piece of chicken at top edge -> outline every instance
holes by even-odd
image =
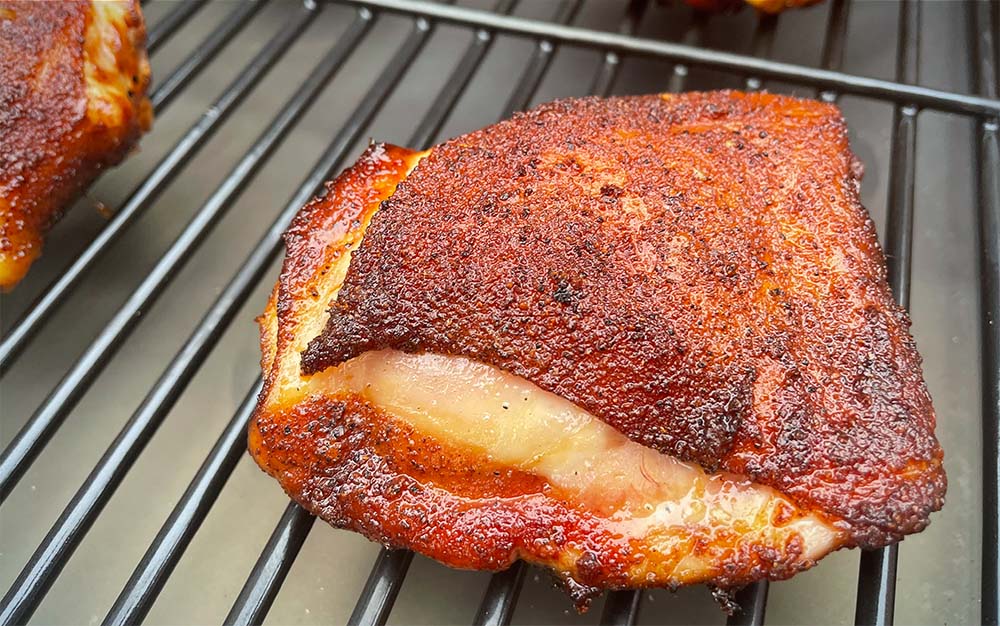
[[[8,290],[17,285],[40,255],[45,233],[81,193],[107,168],[120,162],[135,146],[139,138],[152,124],[152,108],[147,93],[150,81],[150,68],[145,47],[145,27],[139,1],[69,0],[52,1],[0,0],[0,290]]]
[[[905,312],[892,299],[873,223],[858,200],[861,166],[849,149],[845,123],[834,105],[777,95],[722,92],[556,101],[421,152],[376,143],[299,213],[286,235],[287,252],[279,282],[260,321],[265,383],[249,432],[249,452],[295,501],[334,526],[352,529],[386,546],[412,549],[454,567],[499,571],[518,558],[550,568],[582,609],[599,590],[707,583],[727,591],[759,579],[786,579],[840,547],[879,548],[923,529],[943,503],[946,483],[931,404]]]

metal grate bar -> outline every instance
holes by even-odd
[[[824,70],[839,71],[843,65],[844,52],[846,48],[847,28],[852,0],[832,0],[830,12],[821,55],[821,66]],[[823,91],[819,93],[831,102],[836,101],[841,94],[836,90]]]
[[[593,82],[589,91],[590,94],[598,94],[605,97],[610,94],[621,67],[621,58],[616,52],[608,51],[604,53],[604,61],[600,71]],[[633,36],[636,32],[648,5],[648,0],[629,0],[623,20],[620,24],[617,32],[625,36]]]
[[[766,579],[757,582],[742,589],[735,595],[735,602],[740,606],[740,611],[727,618],[727,626],[760,626],[764,624],[769,584]]]
[[[241,592],[224,621],[224,626],[258,626],[262,623],[315,520],[313,516],[293,502],[290,502],[261,554]]]
[[[432,28],[429,22],[421,18],[415,22],[413,29],[394,57],[350,117],[349,121],[341,131],[310,179],[312,183],[307,193],[298,193],[286,210],[292,216],[314,193],[335,166],[342,158],[345,151],[358,140],[362,131],[380,108],[429,37]],[[258,564],[269,561],[272,557],[267,553],[273,546],[269,543],[261,554]],[[270,579],[267,584],[275,586],[271,594],[276,594],[284,577]],[[238,600],[231,613],[243,613]],[[251,586],[251,580],[247,580],[247,586]],[[374,602],[373,598],[369,597],[368,602]],[[322,176],[314,175],[322,171]],[[359,598],[359,607],[362,602]]]
[[[178,503],[146,552],[127,583],[103,621],[103,626],[123,626],[142,622],[239,461],[246,452],[246,435],[247,425],[255,407],[261,384],[259,380],[246,396],[239,408],[225,428]]]
[[[489,30],[479,29],[474,34],[460,61],[437,96],[428,113],[421,121],[408,142],[410,146],[425,148],[432,142],[439,132],[458,99],[465,90],[474,73],[483,61],[495,38]],[[507,14],[513,9],[516,0],[500,0],[493,9],[497,12]]]
[[[600,622],[602,626],[633,626],[637,621],[641,604],[643,589],[611,591],[607,595]],[[683,37],[684,45],[700,46],[704,38],[707,21],[705,13],[695,13],[691,27],[687,29]],[[677,93],[683,91],[689,73],[686,65],[676,63],[670,75],[667,91]]]
[[[152,388],[84,483],[36,553],[45,576],[55,577],[73,552],[168,413],[256,283],[277,251],[281,233],[287,226],[289,217],[272,228],[269,236],[258,248],[202,320]],[[338,43],[321,65],[319,76],[324,76],[341,65],[367,29],[371,20],[360,16],[354,26]]]
[[[829,70],[842,68],[847,36],[847,29],[849,21],[850,0],[833,0],[828,21],[828,26],[821,57],[821,66],[825,69]],[[821,99],[828,102],[835,102],[839,94],[836,90],[823,90],[820,94]]]
[[[391,551],[384,549],[377,559],[369,579],[369,583],[376,579],[383,583],[366,585],[352,615],[352,624],[382,624],[387,618],[406,573],[406,568],[386,570],[384,563]],[[547,68],[555,51],[554,45],[544,46],[544,41],[539,43],[526,69],[508,100],[507,107],[514,106],[519,110],[527,105],[539,85],[541,77]],[[481,616],[493,606],[501,610],[494,615],[508,620],[524,577],[515,575],[511,581],[505,582],[492,580],[484,596],[483,602],[479,610]],[[571,21],[579,7],[579,0],[564,2],[555,17],[557,21]],[[429,141],[429,135],[419,128],[413,139],[414,144],[426,146],[422,141]],[[427,117],[436,116],[435,109],[441,97],[439,96]],[[383,582],[382,577],[391,575],[398,578]],[[456,100],[461,91],[449,90],[441,94],[454,92]],[[506,572],[496,573],[493,578],[508,576]],[[505,111],[500,119],[511,116],[511,111]],[[410,559],[413,554],[406,551]],[[391,598],[385,595],[391,592]],[[445,117],[439,116],[441,122]],[[426,118],[421,127],[427,123]],[[452,99],[450,106],[455,105]]]
[[[518,560],[507,570],[495,573],[492,577],[483,597],[474,622],[475,625],[504,626],[509,625],[523,583],[527,565]],[[595,76],[590,93],[600,93],[605,96],[611,88],[620,68],[620,58],[614,53],[608,52],[602,65]],[[630,34],[635,32],[647,5],[647,0],[632,0],[627,7],[626,12],[618,29],[620,33]],[[526,81],[532,80],[530,71],[522,75],[522,82],[515,90],[515,94],[520,91]],[[537,86],[537,81],[529,93],[523,99],[522,106],[527,104]]]
[[[54,580],[111,497],[122,480],[170,410],[258,280],[277,251],[280,237],[292,215],[291,211],[286,211],[286,218],[272,228],[262,243],[206,315],[142,402],[80,489],[36,552],[29,567],[33,568],[33,577]],[[368,28],[371,20],[366,16],[359,18],[338,43],[320,66],[319,76],[327,75],[330,67],[339,67]],[[47,587],[52,581],[38,585]]]
[[[55,280],[43,289],[39,297],[12,327],[0,343],[0,376],[6,371],[55,310],[82,281],[83,277],[135,219],[149,207],[180,170],[214,133],[265,75],[315,15],[315,10],[308,8],[302,10],[277,37],[266,45],[244,68],[195,124],[184,135],[133,192],[102,230],[74,260],[60,272]],[[173,81],[173,74],[165,80]]]
[[[641,605],[642,595],[642,590],[625,590],[621,591],[612,591],[608,593],[600,620],[601,625],[633,624],[637,622]]]
[[[897,303],[904,308],[909,307],[912,251],[917,124],[917,111],[916,107],[896,105],[894,112],[893,138],[890,160],[890,176],[887,203],[888,219],[885,252],[889,284]],[[856,624],[889,625],[893,623],[898,545],[894,544],[875,551],[863,551],[861,555],[855,619]],[[914,84],[919,81],[920,5],[916,0],[903,0],[900,9],[896,76],[898,80]]]
[[[525,576],[528,570],[528,566],[525,562],[517,560],[507,569],[493,574],[488,585],[473,622],[474,626],[506,626],[510,624]]]
[[[348,626],[384,626],[392,609],[414,555],[410,550],[392,550],[384,548],[381,549],[363,590],[348,622]]]
[[[980,166],[979,181],[979,227],[982,246],[980,253],[980,264],[983,311],[982,319],[984,388],[983,410],[984,480],[983,509],[982,619],[984,624],[997,625],[1000,621],[1000,583],[1000,559],[998,555],[998,517],[1000,513],[1000,429],[1000,334],[997,327],[1000,322],[1000,271],[998,234],[1000,230],[1000,143],[998,125],[996,121],[981,126],[978,148]]]
[[[505,105],[501,116],[502,120],[508,118],[515,112],[523,110],[529,104],[531,96],[535,93],[543,77],[551,62],[555,52],[555,45],[547,39],[543,39],[538,42],[530,60],[521,76],[517,86]],[[554,18],[556,24],[569,24],[577,13],[581,5],[581,0],[563,0]]]
[[[830,10],[821,59],[824,69],[837,69],[842,66],[850,5],[847,0],[834,0]],[[727,626],[761,626],[764,622],[770,581],[764,579],[755,582],[738,591],[734,600],[739,607],[739,611],[727,617]],[[777,24],[777,15],[761,15],[751,43],[753,55],[757,57],[768,57],[773,47],[774,35]],[[747,78],[745,84],[748,90],[757,90],[762,88],[764,83],[761,79],[752,76]],[[836,92],[826,92],[819,95],[826,101],[835,101],[837,96]]]
[[[989,116],[1000,114],[1000,100],[951,92],[839,72],[756,58],[745,55],[691,47],[681,44],[624,36],[619,34],[543,22],[460,7],[442,5],[421,0],[345,0],[349,3],[473,27],[485,28],[510,34],[548,39],[556,43],[602,48],[635,55],[659,57],[693,66],[701,66],[797,83],[808,86],[903,103],[911,103],[926,108],[949,112]]]
[[[250,180],[322,89],[339,65],[338,57],[329,53],[314,69],[199,211],[175,240],[143,281],[33,415],[5,451],[0,466],[0,497],[5,498],[22,475],[87,389],[138,323],[144,310],[152,305],[244,188],[244,183]]]
[[[703,40],[707,23],[707,15],[703,12],[697,12],[693,18],[693,22],[684,34],[682,41],[682,45],[697,47]],[[674,66],[668,85],[668,91],[674,93],[678,93],[683,90],[689,71],[689,67],[683,63],[679,63]]]
[[[776,14],[766,14],[762,13],[758,15],[758,22],[752,37],[751,48],[751,55],[757,58],[768,58],[771,54],[773,46],[778,17]],[[749,76],[745,82],[746,89],[750,91],[755,91],[761,89],[763,84],[761,79],[755,76]]]
[[[311,171],[274,222],[241,266],[241,270],[226,287],[193,335],[193,339],[203,334],[218,323],[228,323],[259,279],[262,273],[280,249],[282,235],[302,205],[322,189],[324,181],[329,178],[348,150],[360,137],[361,133],[381,106],[403,69],[393,67],[391,74],[383,77],[375,89],[368,94]],[[364,9],[354,24],[342,38],[338,46],[349,52],[356,44],[357,40],[371,21],[371,14]],[[245,430],[252,407],[252,402],[249,407],[242,405],[231,423],[240,422],[240,428]],[[177,530],[167,530],[175,523],[169,520],[160,534],[176,534]],[[204,515],[197,519],[189,532],[193,534]],[[187,344],[177,356],[192,353]],[[180,546],[175,558],[180,558],[184,546]],[[209,476],[210,480],[219,480],[218,476]],[[205,344],[211,347],[212,341]]]
[[[886,249],[890,281],[899,303],[908,304],[917,106],[982,116],[978,137],[981,258],[983,310],[984,433],[983,623],[997,624],[997,512],[997,415],[1000,411],[1000,335],[995,325],[1000,316],[997,240],[1000,234],[1000,153],[995,116],[1000,112],[996,82],[995,41],[990,24],[994,5],[973,2],[971,13],[979,24],[980,97],[927,89],[916,85],[919,8],[910,0],[901,9],[897,83],[836,72],[844,53],[849,3],[834,0],[821,70],[697,48],[705,21],[699,17],[680,44],[633,38],[646,2],[632,0],[617,35],[567,26],[582,0],[564,0],[553,23],[506,16],[515,0],[499,0],[495,14],[413,0],[346,0],[351,3],[384,8],[417,18],[413,31],[320,160],[184,344],[78,492],[0,605],[0,624],[26,621],[134,462],[280,250],[280,236],[301,205],[313,196],[358,139],[428,38],[433,18],[476,29],[466,52],[413,135],[411,145],[426,146],[438,134],[499,32],[531,37],[538,44],[505,108],[504,117],[528,104],[551,63],[556,45],[567,43],[599,49],[605,58],[592,84],[594,93],[609,94],[625,52],[675,61],[669,88],[679,92],[689,64],[726,69],[745,74],[748,89],[757,89],[767,77],[818,87],[829,102],[841,92],[886,99],[895,103]],[[153,304],[172,279],[315,96],[302,96],[305,84],[293,96],[297,109],[280,113],[162,257],[152,273],[113,318],[0,457],[0,498],[1,502],[136,325],[139,314]],[[40,313],[32,308],[0,345],[0,375],[104,250],[153,201],[317,13],[309,0],[305,9],[264,49],[134,192],[124,208],[71,267],[71,279],[62,276],[42,296]],[[242,451],[242,435],[252,412],[258,383],[237,410],[104,621],[108,624],[136,623],[145,616],[230,475]],[[228,625],[262,623],[314,521],[310,513],[290,503],[225,621]],[[880,551],[863,553],[856,612],[857,623],[892,624],[896,545]],[[351,618],[350,624],[385,624],[414,553],[382,550]],[[158,109],[167,105],[261,8],[263,0],[235,8],[198,48],[150,95]],[[509,624],[527,566],[519,562],[492,577],[475,624]],[[641,603],[641,591],[610,592],[601,623],[635,624]],[[730,624],[763,624],[767,593],[767,580],[742,590],[736,597],[745,612],[728,620]],[[188,0],[149,30],[149,51],[161,46],[206,0]],[[760,17],[753,41],[754,56],[768,57],[777,22]],[[362,7],[356,38],[336,44],[346,59],[372,21],[371,12]],[[335,68],[316,86],[317,67],[307,82],[318,92]]]
[[[58,417],[49,424],[60,421],[96,374],[135,324],[140,312],[152,303],[179,268],[237,195],[246,180],[250,179],[343,62],[342,48],[338,46],[322,59],[276,117],[163,257],[151,273],[116,316],[51,398],[36,415],[43,424],[36,429],[42,432],[52,432],[43,425],[49,416]],[[158,408],[167,402],[169,392],[152,398],[139,409],[102,459],[33,556],[6,596],[1,616],[3,623],[18,622],[31,614],[92,522],[100,507],[110,496],[139,451],[155,429],[149,429],[150,424],[157,421]],[[29,461],[44,442],[36,440],[24,444],[31,454],[23,457]],[[25,464],[18,467],[18,476],[23,470]]]
[[[151,27],[148,31],[146,41],[147,53],[152,54],[172,36],[180,26],[187,22],[208,0],[186,0]]]
[[[978,195],[979,265],[981,292],[982,391],[983,497],[981,598],[981,622],[993,626],[1000,624],[1000,558],[998,554],[1000,517],[1000,137],[1000,118],[982,122],[976,130],[976,147]],[[1000,14],[994,2],[971,2],[969,8],[974,25],[972,37],[975,43],[971,51],[977,57],[972,59],[980,94],[997,99],[1000,82]]]
[[[264,0],[248,0],[238,4],[218,27],[162,82],[151,92],[149,98],[155,111],[159,113],[218,53],[233,37],[265,4]]]

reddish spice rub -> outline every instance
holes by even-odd
[[[40,252],[42,235],[60,217],[62,212],[104,168],[120,161],[151,122],[151,106],[145,96],[150,73],[145,51],[145,29],[137,0],[108,4],[99,9],[91,0],[63,0],[58,2],[0,1],[0,289],[14,286]]]
[[[249,450],[260,466],[275,477],[293,499],[334,526],[350,528],[388,546],[411,548],[454,567],[498,570],[521,558],[551,567],[581,609],[599,589],[651,585],[644,572],[653,571],[661,558],[645,544],[625,539],[619,529],[538,476],[496,465],[481,455],[440,443],[355,398],[297,394],[298,375],[283,379],[282,368],[286,361],[297,363],[296,346],[308,339],[299,335],[312,324],[321,329],[322,291],[337,287],[333,264],[360,236],[369,218],[418,158],[418,153],[392,146],[376,145],[328,186],[326,194],[304,207],[286,234],[287,254],[279,281],[260,321],[264,388],[249,430]],[[796,534],[780,550],[742,541],[739,531],[716,527],[711,535],[694,529],[678,548],[711,560],[714,570],[709,582],[731,588],[759,578],[786,578],[813,563],[804,557]],[[778,524],[792,523],[797,514],[783,506]],[[659,584],[670,584],[671,579],[661,575]]]
[[[353,260],[327,326],[303,356],[303,372],[316,372],[373,349],[460,355],[499,367],[577,404],[640,443],[679,458],[739,474],[784,493],[800,506],[841,520],[856,546],[879,547],[925,527],[930,513],[942,507],[946,482],[934,429],[935,419],[905,312],[893,302],[873,225],[858,199],[860,166],[849,150],[844,120],[833,105],[773,95],[716,92],[666,96],[565,100],[549,104],[436,147],[382,205]]]

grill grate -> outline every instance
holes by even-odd
[[[143,312],[152,306],[318,96],[355,52],[382,13],[400,14],[411,22],[410,31],[337,134],[157,380],[29,560],[0,604],[0,624],[27,622],[135,462],[281,250],[281,236],[300,206],[320,190],[360,139],[441,23],[473,33],[464,53],[414,131],[408,145],[425,148],[434,141],[482,65],[499,33],[530,40],[535,45],[501,112],[503,118],[531,103],[561,44],[598,51],[602,60],[588,82],[591,94],[610,94],[626,57],[651,57],[673,63],[667,89],[683,91],[691,67],[709,68],[740,77],[747,89],[761,89],[769,79],[817,90],[819,96],[832,102],[842,95],[861,96],[893,105],[885,245],[890,283],[900,305],[909,306],[917,161],[918,118],[924,109],[956,114],[975,120],[975,160],[977,164],[981,330],[983,478],[981,622],[997,625],[1000,606],[998,419],[1000,408],[1000,109],[997,81],[997,4],[970,0],[968,7],[972,64],[980,97],[919,86],[921,5],[918,0],[900,1],[895,82],[843,73],[851,0],[832,0],[819,69],[770,60],[779,17],[759,16],[751,41],[753,57],[703,48],[708,17],[695,18],[679,43],[636,37],[649,2],[628,0],[615,33],[571,26],[583,0],[562,0],[551,22],[512,16],[516,0],[499,0],[490,12],[417,0],[343,0],[356,7],[354,20],[315,66],[151,270],[0,455],[0,501],[4,501],[135,328]],[[240,71],[224,91],[144,178],[105,227],[10,328],[0,343],[0,375],[6,375],[26,347],[100,259],[145,212],[327,6],[307,0]],[[261,384],[257,379],[105,617],[106,625],[142,622],[243,455],[245,430]],[[288,504],[224,623],[261,624],[315,521],[296,504]],[[220,23],[150,94],[158,114],[168,107],[265,5],[264,0],[237,3]],[[898,546],[861,555],[855,618],[857,624],[893,624]],[[381,550],[348,623],[358,625],[385,624],[414,557],[411,552]],[[491,577],[473,623],[498,626],[510,623],[528,568],[520,563]],[[148,46],[152,54],[197,15],[207,0],[184,0],[150,28]],[[644,599],[639,591],[609,592],[600,620],[604,624],[636,624]],[[730,624],[763,624],[769,586],[766,581],[745,588],[736,598],[743,611],[729,619]]]

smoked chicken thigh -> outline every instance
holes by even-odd
[[[95,0],[25,1],[1,0],[0,5],[0,288],[9,289],[18,283],[41,252],[44,233],[61,216],[62,212],[105,168],[120,162],[151,123],[152,111],[146,92],[151,74],[145,50],[145,29],[138,0]]]
[[[452,566],[497,570],[519,558],[549,567],[581,603],[597,590],[706,583],[730,589],[760,578],[786,579],[840,546],[882,546],[922,529],[943,503],[945,480],[931,406],[905,312],[893,303],[873,225],[857,199],[861,167],[849,150],[844,122],[835,106],[773,94],[709,93],[556,101],[423,152],[376,144],[299,214],[286,236],[287,254],[279,282],[260,322],[265,386],[250,429],[250,452],[296,501],[335,526],[352,528],[385,545],[411,548]]]

